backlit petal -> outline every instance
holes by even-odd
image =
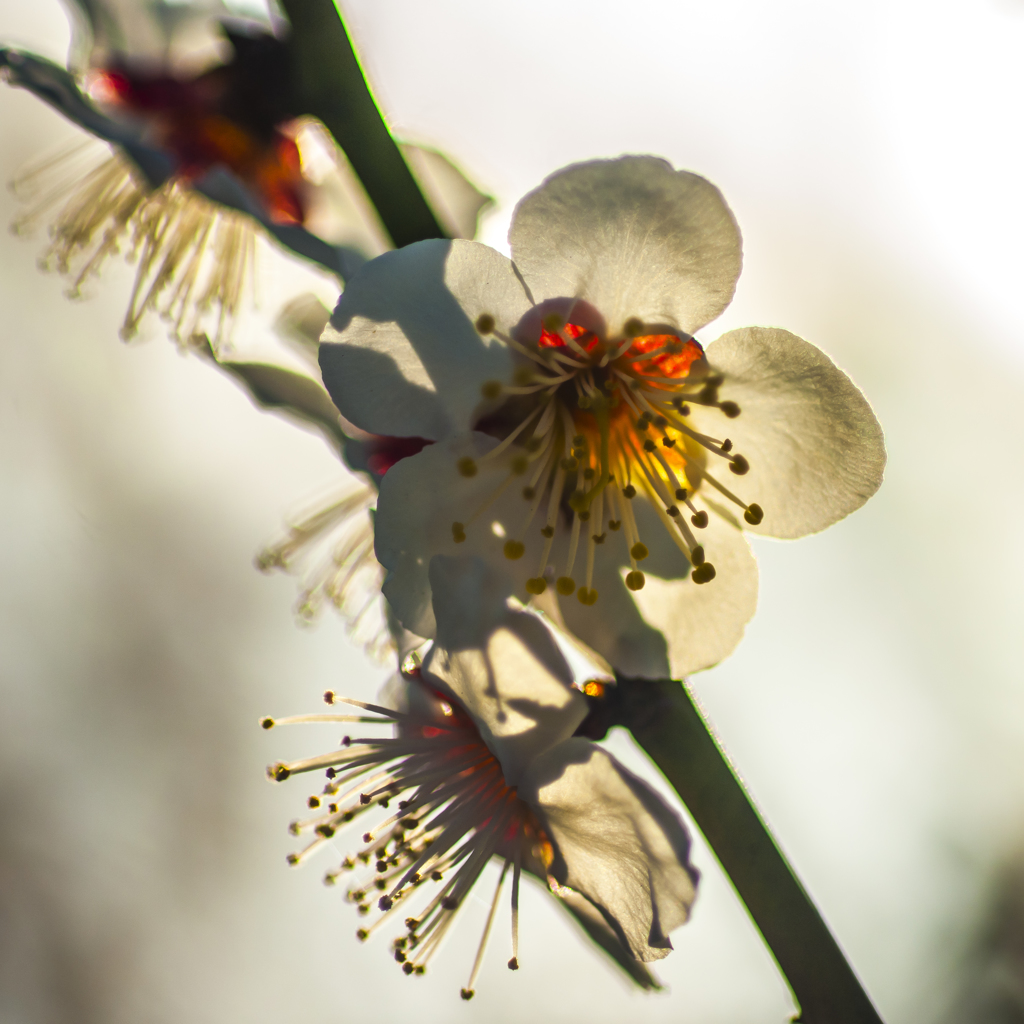
[[[633,595],[646,621],[663,634],[667,643],[671,677],[676,679],[714,665],[730,654],[742,638],[746,626],[756,610],[758,586],[757,563],[743,534],[732,517],[731,511],[711,500],[706,503],[711,512],[708,527],[700,532],[700,539],[706,548],[708,558],[716,567],[716,577],[708,583],[697,585],[690,579],[666,579],[647,573],[645,587]]]
[[[624,323],[635,316],[645,323],[670,326],[691,333],[717,317],[731,300],[741,264],[741,243],[738,227],[719,190],[701,176],[673,169],[666,161],[646,155],[577,164],[557,172],[518,203],[509,236],[513,258],[536,302],[559,297],[585,299],[602,314],[611,336],[620,336]]]
[[[358,427],[378,435],[438,438],[471,426],[475,408],[482,403],[481,388],[486,381],[507,379],[511,365],[505,344],[477,330],[479,317],[489,317],[498,330],[509,330],[530,306],[509,260],[488,247],[470,241],[429,240],[385,254],[367,264],[348,284],[321,340],[320,359],[324,382],[343,415]]]
[[[726,376],[719,395],[740,405],[740,414],[727,425],[735,450],[749,461],[750,471],[739,479],[726,472],[722,477],[748,502],[757,502],[765,515],[760,525],[745,527],[774,537],[793,538],[819,531],[859,508],[880,486],[886,458],[881,428],[861,391],[816,347],[785,330],[774,328],[746,328],[729,332],[707,347],[707,357],[712,366]],[[694,408],[694,422],[712,434],[723,429],[720,412]]]
[[[689,863],[690,838],[681,820],[659,795],[597,745],[577,737],[555,747],[536,761],[519,786],[519,796],[535,807],[557,849],[550,873],[557,882],[583,894],[603,911],[605,918],[637,959],[647,962],[665,957],[672,948],[668,934],[687,920],[697,891],[698,873]]]
[[[516,786],[528,765],[544,751],[570,737],[588,713],[584,697],[572,687],[572,673],[546,626],[536,616],[507,607],[512,580],[477,557],[434,556],[429,569],[438,636],[423,666],[424,677],[454,696],[476,722],[483,739],[500,762],[507,785]]]

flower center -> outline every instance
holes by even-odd
[[[417,681],[410,683],[421,688],[431,709],[399,712],[326,693],[325,702],[351,704],[369,714],[355,715],[320,714],[261,720],[265,730],[281,724],[317,722],[360,723],[393,727],[393,737],[343,737],[341,751],[268,767],[268,777],[279,782],[297,774],[326,768],[328,782],[321,793],[309,797],[307,803],[317,814],[291,824],[291,833],[313,832],[317,838],[287,861],[295,866],[330,843],[337,831],[377,808],[389,809],[393,800],[397,810],[362,834],[362,846],[325,875],[325,884],[334,885],[342,873],[362,870],[365,876],[349,887],[346,897],[368,916],[374,895],[382,916],[356,933],[362,942],[383,925],[404,917],[405,933],[392,941],[393,956],[407,975],[424,973],[460,907],[492,856],[503,857],[504,863],[463,999],[471,998],[506,876],[512,868],[512,955],[508,968],[518,969],[518,897],[522,864],[529,858],[551,864],[551,845],[534,813],[505,782],[501,768],[468,715],[458,705]],[[433,882],[432,896],[424,896],[422,889]],[[406,677],[418,680],[418,668]]]
[[[690,420],[692,405],[717,408],[727,420],[740,415],[738,404],[718,397],[723,378],[711,372],[699,342],[687,336],[648,332],[639,320],[628,321],[622,339],[606,340],[594,331],[554,314],[545,317],[535,344],[530,345],[496,331],[492,317],[482,315],[476,326],[481,333],[494,333],[522,359],[510,385],[487,381],[482,390],[485,398],[506,400],[476,428],[499,438],[500,443],[479,461],[463,457],[458,467],[463,476],[475,476],[484,463],[507,464],[503,490],[514,476],[525,478],[521,494],[529,506],[519,532],[505,541],[504,554],[514,561],[525,554],[524,535],[541,513],[543,545],[538,572],[526,582],[528,593],[542,594],[551,580],[564,597],[575,593],[582,604],[593,605],[599,597],[593,586],[595,558],[609,531],[624,533],[631,566],[624,580],[631,591],[643,588],[646,579],[638,564],[649,556],[631,502],[639,495],[652,505],[672,540],[690,562],[694,583],[708,583],[717,574],[695,532],[708,526],[709,512],[696,504],[700,490],[710,487],[741,508],[746,521],[755,526],[764,516],[759,506],[742,501],[707,468],[713,456],[741,477],[750,467],[729,440],[697,432]],[[569,523],[568,550],[561,568],[551,564],[556,527],[561,521]],[[465,540],[467,523],[452,524],[454,542]],[[583,561],[582,585],[574,573]]]

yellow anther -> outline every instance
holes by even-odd
[[[709,562],[705,562],[694,569],[691,576],[694,583],[700,585],[711,581],[716,575],[716,571],[713,565]]]
[[[623,332],[626,337],[634,338],[642,335],[644,328],[642,321],[635,317],[631,317],[624,323]]]
[[[628,499],[632,499],[637,493],[635,486],[629,483],[622,491],[623,496]]]
[[[584,694],[591,697],[600,698],[604,696],[605,686],[600,680],[590,680],[585,683],[582,688]]]
[[[365,941],[368,938],[369,934],[368,930],[364,929],[358,929],[356,935],[358,940],[361,942]]]
[[[510,560],[516,560],[523,556],[525,552],[525,545],[521,541],[510,539],[505,542],[503,550],[505,557]]]
[[[725,401],[720,403],[719,407],[724,414],[729,418],[736,418],[740,413],[740,408],[736,402],[732,401]]]
[[[271,717],[266,717],[261,720],[261,725],[263,729],[268,730],[274,727],[275,723],[274,719]]]
[[[308,798],[307,805],[310,809],[316,809],[321,805],[321,801],[319,797],[315,795],[312,795]]]
[[[300,859],[298,855],[294,853],[289,853],[286,857],[286,862],[291,866],[296,866],[299,862]]]
[[[707,527],[709,522],[709,517],[707,511],[702,510],[691,516],[691,522],[693,526],[699,529],[703,529]]]
[[[544,593],[547,587],[547,580],[543,577],[530,578],[526,582],[526,589],[530,594],[537,595]]]
[[[575,581],[570,576],[561,576],[556,581],[556,589],[558,593],[564,596],[569,596],[575,591],[576,587]]]
[[[745,457],[739,454],[732,456],[730,463],[730,470],[737,475],[743,475],[747,473],[749,469],[749,464]]]
[[[649,554],[648,547],[638,540],[632,547],[630,551],[632,558],[638,561],[646,558]]]
[[[598,598],[598,592],[593,588],[580,587],[577,593],[577,597],[581,604],[588,606],[595,604]]]
[[[586,493],[582,491],[576,491],[569,497],[568,501],[569,507],[578,513],[585,512],[588,506]]]
[[[467,1001],[473,998],[474,994],[475,994],[473,989],[468,989],[464,988],[460,990],[460,994],[462,999]]]
[[[621,520],[608,520],[608,527],[613,531],[618,531],[622,525]]]
[[[626,575],[625,581],[628,588],[632,591],[637,591],[643,588],[645,584],[645,576],[643,572],[639,570],[633,570]]]
[[[502,391],[502,386],[500,382],[496,380],[488,380],[481,387],[481,393],[484,398],[493,400],[499,397]]]
[[[326,690],[323,695],[323,700],[325,704],[332,705],[334,704],[336,697],[334,691],[330,690]]]
[[[491,314],[484,313],[477,318],[475,325],[478,332],[482,334],[488,334],[494,331],[496,324],[495,319]]]
[[[744,512],[744,518],[747,523],[751,525],[757,525],[762,522],[764,514],[762,508],[755,503],[748,506]]]
[[[464,477],[470,478],[475,476],[478,472],[478,468],[475,461],[472,457],[466,456],[459,459],[457,463],[457,468],[460,474]]]
[[[453,540],[456,544],[463,543],[466,539],[466,535],[464,525],[460,522],[453,522],[451,527]]]
[[[546,526],[541,529],[540,533],[544,538],[548,539],[554,536],[554,528],[551,526]]]
[[[267,771],[268,778],[279,782],[287,779],[291,773],[287,766],[282,763],[278,763],[269,767]]]
[[[525,474],[529,467],[529,459],[524,455],[518,455],[513,458],[511,462],[511,469],[514,474],[519,475]]]

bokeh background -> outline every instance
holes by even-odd
[[[862,511],[821,535],[794,543],[754,540],[762,574],[760,608],[738,653],[693,683],[745,779],[889,1024],[1024,1020],[1024,687],[1022,672],[1024,365],[1024,5],[1010,0],[872,0],[853,6],[822,2],[523,0],[513,5],[461,0],[343,0],[342,6],[379,99],[398,132],[442,148],[499,201],[481,236],[501,248],[515,199],[566,162],[627,152],[655,152],[718,183],[735,211],[745,237],[745,268],[733,306],[702,337],[745,324],[782,325],[823,347],[867,392],[886,431],[890,459],[884,488]],[[311,630],[293,624],[294,582],[256,574],[251,560],[290,506],[341,474],[322,440],[255,409],[229,381],[175,350],[160,334],[127,347],[116,338],[132,275],[113,265],[85,303],[64,300],[62,282],[35,269],[44,237],[0,237],[0,1018],[3,1024],[167,1024],[481,1020],[762,1022],[787,1020],[790,1004],[769,957],[705,847],[696,848],[705,883],[692,922],[673,936],[677,951],[658,967],[668,992],[635,994],[585,944],[541,891],[526,894],[519,974],[504,969],[507,919],[500,918],[473,1003],[459,1001],[486,909],[477,901],[426,978],[405,979],[380,943],[356,944],[354,914],[316,869],[287,870],[287,822],[298,813],[306,790],[266,784],[264,764],[334,742],[314,729],[263,733],[258,716],[313,710],[325,686],[368,697],[383,678],[329,614]],[[4,87],[0,92],[0,177],[76,133],[31,96]],[[61,61],[67,51],[68,21],[56,0],[1,0],[0,37]],[[623,735],[610,742],[638,770],[651,771]],[[19,207],[4,194],[0,218],[11,221]]]

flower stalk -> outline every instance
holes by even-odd
[[[881,1019],[834,938],[733,769],[710,724],[685,684],[669,680],[623,679],[599,700],[585,728],[590,736],[617,724],[626,727],[678,793],[724,870],[787,981],[800,1010],[794,1020],[806,1024],[881,1024]]]
[[[282,7],[291,24],[290,49],[294,89],[302,110],[316,117],[327,127],[346,155],[396,248],[425,239],[447,237],[426,201],[374,101],[340,13],[333,0],[282,0]]]

